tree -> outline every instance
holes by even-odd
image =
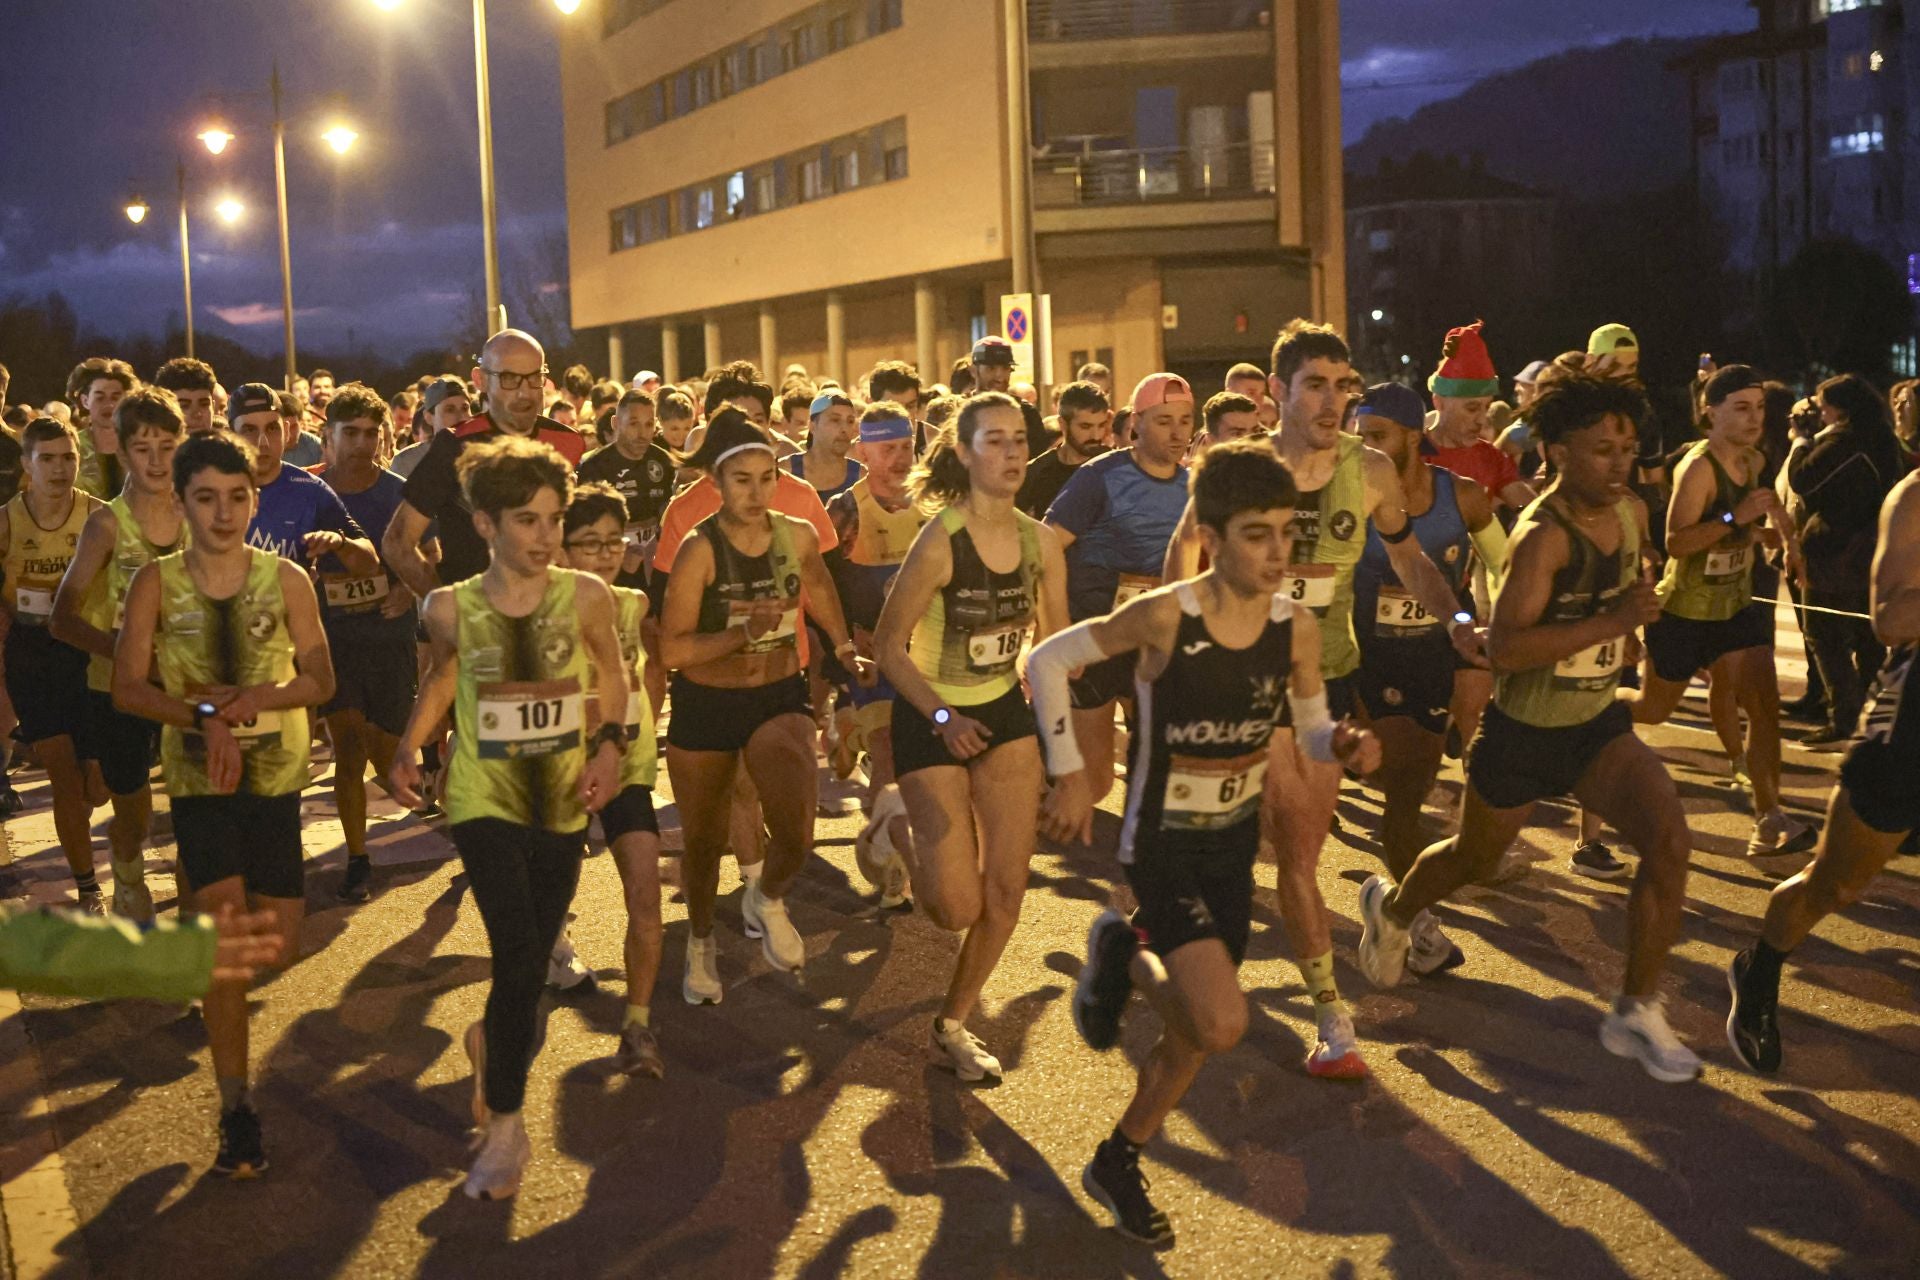
[[[1888,373],[1893,345],[1910,334],[1912,327],[1911,299],[1896,269],[1883,257],[1848,239],[1809,242],[1778,274],[1763,304],[1763,321],[1770,362],[1775,369],[1807,373],[1817,378],[1842,371],[1881,379]]]

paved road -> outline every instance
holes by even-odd
[[[1716,784],[1717,756],[1691,711],[1653,736],[1679,777],[1697,838],[1685,933],[1667,982],[1671,1020],[1711,1064],[1703,1084],[1662,1086],[1597,1046],[1600,993],[1618,984],[1626,891],[1565,874],[1574,828],[1561,812],[1526,838],[1544,860],[1514,885],[1472,891],[1440,914],[1470,958],[1454,975],[1377,994],[1352,967],[1357,883],[1373,868],[1374,797],[1350,788],[1323,866],[1341,971],[1375,1076],[1364,1084],[1313,1082],[1300,1071],[1312,1015],[1274,910],[1272,867],[1264,865],[1246,982],[1255,1014],[1245,1043],[1209,1067],[1146,1164],[1181,1243],[1157,1256],[1123,1243],[1078,1189],[1078,1169],[1121,1110],[1156,1021],[1136,1003],[1121,1050],[1096,1056],[1076,1040],[1067,1006],[1086,927],[1118,882],[1110,856],[1085,850],[1039,856],[1021,925],[973,1026],[1010,1070],[1004,1086],[970,1089],[930,1062],[922,1046],[956,943],[919,915],[876,916],[852,867],[852,819],[822,820],[819,856],[791,899],[811,954],[803,987],[773,972],[740,932],[731,870],[721,910],[723,1006],[696,1010],[677,999],[685,908],[668,903],[667,960],[655,1013],[670,1071],[660,1083],[609,1074],[621,1003],[618,875],[605,855],[587,861],[573,934],[604,980],[599,994],[552,1001],[527,1108],[537,1159],[517,1202],[483,1206],[461,1196],[467,1076],[458,1033],[480,1012],[487,973],[485,938],[457,864],[440,834],[388,809],[375,828],[379,898],[356,910],[333,903],[342,859],[324,788],[308,793],[309,906],[301,963],[259,990],[253,1021],[259,1101],[275,1168],[262,1182],[209,1179],[213,1093],[200,1025],[156,1004],[28,1000],[25,1016],[79,1229],[56,1241],[54,1274],[114,1276],[926,1275],[931,1276],[1250,1275],[1910,1275],[1920,1248],[1919,884],[1910,858],[1806,947],[1786,978],[1786,1070],[1764,1082],[1735,1068],[1722,1038],[1725,960],[1749,935],[1771,881],[1741,856],[1747,823]],[[64,888],[42,794],[8,826],[24,891],[44,899]],[[1789,753],[1790,802],[1817,809],[1836,757]],[[31,1071],[13,1062],[0,1077],[0,1114],[29,1108]],[[148,863],[159,898],[172,894],[164,847]]]

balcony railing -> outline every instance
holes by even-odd
[[[1028,0],[1029,39],[1036,41],[1079,41],[1133,37],[1266,30],[1270,25],[1271,0]]]
[[[1120,205],[1249,196],[1274,191],[1274,150],[1271,143],[1242,143],[1188,148],[1099,149],[1092,140],[1073,140],[1063,144],[1056,140],[1034,161],[1034,199],[1036,207],[1053,208]]]

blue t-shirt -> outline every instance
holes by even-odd
[[[1104,615],[1112,611],[1121,573],[1159,579],[1169,543],[1188,501],[1188,471],[1182,466],[1164,481],[1148,474],[1135,463],[1131,450],[1119,450],[1101,456],[1077,468],[1046,512],[1046,521],[1072,534],[1075,540],[1066,552],[1069,613],[1074,622]]]
[[[320,437],[310,431],[302,430],[293,444],[285,449],[283,455],[283,463],[290,464],[304,469],[320,464],[324,458],[324,447]]]
[[[248,544],[274,553],[306,566],[305,535],[327,529],[353,539],[367,536],[343,502],[322,479],[284,462],[274,481],[259,490],[259,507],[246,535]]]
[[[391,619],[381,617],[384,595],[369,603],[356,598],[366,593],[364,583],[350,589],[341,581],[350,577],[344,564],[331,553],[319,561],[320,580],[317,584],[324,622],[330,633],[340,626],[390,628],[411,638],[416,623],[411,611]],[[356,493],[333,493],[381,555],[388,592],[392,591],[400,581],[386,564],[381,545],[387,527],[404,497],[405,479],[383,468],[369,487]],[[326,483],[326,472],[321,472],[322,483]]]
[[[860,463],[850,457],[846,462],[846,469],[841,483],[831,489],[818,491],[823,504],[828,502],[849,490],[864,474],[864,469]],[[797,477],[805,479],[805,453],[793,454],[786,460],[791,473]]]

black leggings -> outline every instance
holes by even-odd
[[[535,1046],[539,1000],[545,983],[548,961],[577,887],[585,833],[557,834],[494,818],[478,818],[454,824],[450,831],[466,872],[488,936],[492,957],[492,981],[484,1016],[486,1044],[485,1103],[492,1112],[511,1113],[520,1111]]]

